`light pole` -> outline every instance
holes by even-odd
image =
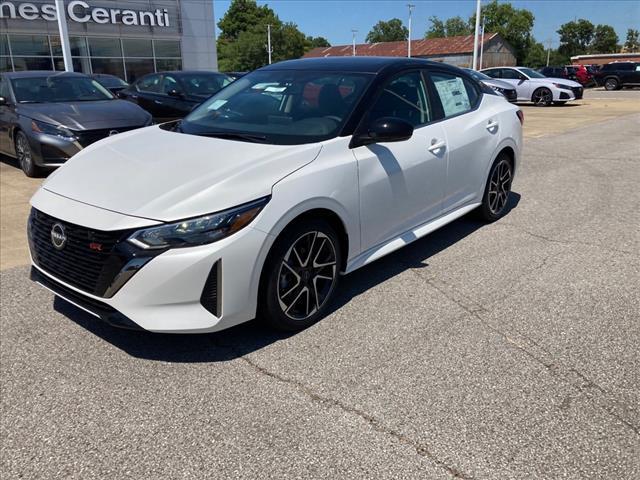
[[[547,39],[547,55],[546,66],[549,66],[550,60],[550,52],[552,39]]]
[[[61,45],[63,56],[65,71],[72,72],[74,71],[70,48],[68,30],[64,4],[64,0],[55,0],[56,12],[59,30]]]
[[[473,70],[477,70],[478,62],[478,40],[480,24],[481,0],[477,0],[476,10],[475,29],[474,41],[473,58],[473,64],[472,66]]]
[[[272,64],[272,56],[271,37],[271,25],[267,24],[268,41],[267,45],[268,59],[268,64]]]
[[[355,29],[353,29],[351,30],[352,34],[352,56],[356,56],[356,33],[359,31]]]
[[[482,25],[482,29],[480,47],[480,55],[479,66],[479,70],[482,70],[483,64],[483,48],[484,44],[485,24],[485,18],[483,17]]]
[[[415,6],[414,4],[407,4],[408,10],[409,8],[408,30],[408,55],[407,55],[410,59],[411,55],[411,41],[412,19],[412,11]]]

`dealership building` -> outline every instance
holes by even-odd
[[[64,0],[64,9],[69,37],[69,43],[74,71],[89,73],[106,73],[118,76],[130,82],[147,73],[156,71],[188,69],[203,70],[217,70],[217,60],[213,0]],[[56,2],[52,0],[10,1],[0,0],[0,71],[43,70],[64,70],[63,51],[57,18]]]

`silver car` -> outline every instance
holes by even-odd
[[[516,90],[513,86],[506,82],[492,78],[481,72],[467,68],[462,69],[467,71],[474,79],[483,83],[502,95],[510,102],[514,103],[517,99],[517,94]]]

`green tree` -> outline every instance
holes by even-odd
[[[438,38],[456,36],[473,34],[473,30],[465,20],[459,16],[451,17],[444,21],[435,16],[429,18],[431,26],[425,34],[425,38]]]
[[[640,30],[628,28],[627,33],[626,40],[624,46],[626,51],[631,52],[636,52],[640,51]]]
[[[379,21],[366,36],[366,42],[371,43],[397,41],[402,41],[407,40],[409,32],[407,28],[403,25],[401,20],[397,18],[394,18],[388,21]]]
[[[221,71],[243,71],[252,70],[264,65],[268,62],[267,42],[267,25],[271,25],[272,45],[272,60],[277,61],[301,57],[308,49],[309,41],[294,23],[283,23],[271,8],[266,5],[258,6],[255,0],[233,0],[229,8],[218,24],[220,31],[217,42],[219,67]]]
[[[306,50],[310,50],[314,48],[325,47],[330,47],[331,45],[327,39],[323,37],[317,37],[307,36],[306,41]]]
[[[557,32],[560,37],[560,41],[559,52],[570,57],[573,56],[587,53],[594,37],[595,29],[594,25],[589,21],[584,19],[580,19],[576,21],[571,21],[561,25]]]
[[[542,67],[546,65],[547,57],[547,50],[543,44],[539,42],[533,41],[531,45],[523,62],[523,65],[533,68],[538,68]]]
[[[619,39],[613,27],[609,25],[604,25],[600,24],[595,27],[594,34],[590,47],[590,52],[595,54],[602,53],[614,53],[618,51],[618,43]]]
[[[535,18],[532,12],[528,10],[515,8],[509,3],[499,3],[495,0],[482,7],[481,14],[481,18],[485,18],[485,32],[497,33],[515,49],[516,58],[518,63],[522,63],[526,57],[530,46],[534,41],[532,35],[532,31]],[[475,12],[469,20],[469,25],[475,25]]]

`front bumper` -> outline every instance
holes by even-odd
[[[70,141],[56,136],[32,132],[31,135],[31,145],[34,158],[35,164],[42,167],[55,167],[60,166],[77,153],[82,150],[82,146],[76,141]]]
[[[270,236],[249,226],[230,237],[208,245],[188,248],[170,249],[152,258],[123,284],[112,297],[107,298],[89,293],[63,280],[37,263],[37,255],[32,254],[33,279],[59,296],[111,324],[128,328],[140,328],[149,331],[175,333],[205,333],[224,329],[251,319],[255,317],[259,279],[264,252]],[[130,217],[109,212],[109,219],[101,220],[99,216],[100,209],[83,205],[82,209],[92,209],[96,211],[96,222],[87,227],[105,229],[110,222],[113,227],[123,226]],[[31,203],[38,209],[47,209],[46,213],[57,218],[65,217],[64,211],[43,205],[43,200],[54,194],[35,196]],[[79,224],[78,218],[69,218],[66,222]],[[215,295],[211,295],[210,288],[216,288]],[[214,270],[216,275],[212,284],[212,274]],[[64,203],[74,202],[65,198]]]

